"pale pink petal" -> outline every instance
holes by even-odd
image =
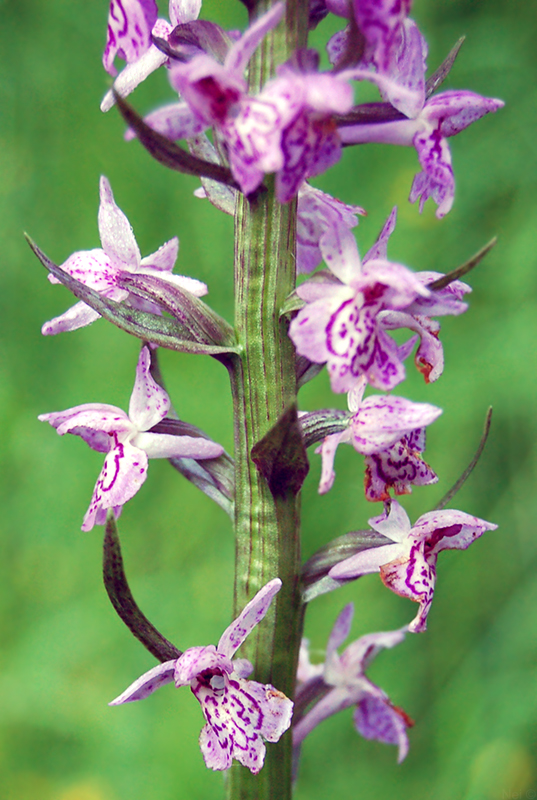
[[[42,335],[53,335],[58,333],[76,330],[92,323],[100,317],[100,314],[85,304],[81,300],[62,314],[44,323],[41,329]]]
[[[174,27],[191,21],[197,19],[201,10],[202,0],[170,0],[169,5],[169,17]]]
[[[177,687],[188,685],[201,673],[207,671],[213,671],[217,674],[226,673],[232,673],[233,669],[232,661],[223,654],[217,651],[214,645],[198,646],[187,649],[176,662],[175,674],[174,679]]]
[[[321,455],[322,461],[321,476],[318,490],[319,494],[325,494],[331,489],[335,479],[335,472],[333,467],[336,451],[340,443],[349,441],[349,434],[346,430],[342,432],[331,435],[324,438],[320,446],[315,452]]]
[[[207,122],[201,118],[185,101],[164,106],[150,113],[144,118],[144,122],[150,127],[167,138],[174,141],[195,136],[207,129]],[[137,134],[129,128],[125,134],[125,140],[133,140]]]
[[[134,429],[131,421],[124,411],[112,405],[95,403],[81,405],[62,411],[39,415],[38,420],[49,422],[57,431],[60,436],[69,433],[75,433],[88,441],[77,429],[86,429],[96,432],[102,432],[107,435],[111,434],[130,433]]]
[[[263,619],[269,608],[273,598],[280,590],[282,583],[278,577],[269,582],[250,600],[241,613],[222,634],[218,644],[218,651],[229,657],[233,655],[256,625]]]
[[[389,515],[383,514],[377,517],[371,518],[368,521],[373,529],[395,542],[404,542],[411,530],[410,520],[404,508],[396,501],[392,501]]]
[[[354,579],[364,575],[379,572],[381,566],[396,558],[405,549],[403,544],[398,543],[394,543],[377,547],[362,551],[340,562],[330,569],[328,574],[330,578],[341,580]]]
[[[151,357],[149,348],[145,347],[141,350],[137,366],[135,382],[129,405],[129,416],[132,421],[139,431],[146,431],[166,416],[170,406],[170,400],[165,390],[156,383],[150,373]]]
[[[176,436],[167,434],[140,432],[131,440],[133,445],[145,451],[149,458],[193,458],[198,460],[218,457],[224,452],[224,448],[218,444],[202,437]]]
[[[494,524],[457,510],[442,510],[429,512],[421,516],[413,526],[412,535],[416,540],[426,541],[426,553],[435,554],[446,549],[466,549],[486,531],[495,530],[498,526]]]
[[[396,227],[397,215],[397,207],[395,206],[390,213],[375,243],[370,249],[364,257],[363,262],[365,264],[371,260],[387,260],[387,248],[389,240]]]
[[[179,241],[177,237],[173,238],[161,245],[157,251],[141,259],[140,268],[150,267],[153,269],[171,272],[177,259],[179,248]]]
[[[120,695],[108,704],[113,706],[144,699],[162,686],[173,681],[176,660],[171,660],[158,665],[144,674],[139,678]]]
[[[400,440],[402,436],[417,428],[422,428],[430,424],[442,413],[442,409],[426,403],[416,403],[401,397],[375,395],[367,398],[362,403],[358,411],[351,420],[352,442],[356,450],[365,455],[370,455],[386,449]]]
[[[101,176],[100,183],[100,204],[98,218],[99,230],[103,251],[112,259],[122,263],[115,265],[123,267],[128,266],[135,269],[140,264],[141,256],[131,227],[125,215],[116,204],[109,182],[106,177]]]

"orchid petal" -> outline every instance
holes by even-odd
[[[432,423],[443,411],[439,407],[424,403],[414,403],[402,397],[369,396],[361,405],[357,414],[351,420],[352,442],[356,450],[365,455],[369,455],[380,452],[395,444],[405,434],[417,428],[422,428]]]
[[[399,709],[391,705],[387,698],[379,697],[372,694],[367,694],[359,701],[353,717],[357,731],[365,738],[380,741],[384,743],[398,745],[398,763],[402,762],[408,753],[409,746],[406,729],[409,725],[409,718]]]
[[[166,416],[170,407],[170,400],[165,390],[156,383],[150,373],[151,357],[149,349],[145,346],[141,351],[136,370],[136,378],[129,406],[129,417],[140,431],[146,431]]]
[[[106,177],[101,176],[100,183],[100,205],[98,217],[99,230],[103,251],[112,259],[121,262],[121,266],[126,265],[136,268],[140,263],[141,257],[132,228],[125,215],[116,204],[109,182]]]
[[[207,122],[200,117],[185,101],[180,103],[174,103],[164,106],[149,114],[144,118],[144,122],[154,130],[172,141],[196,136],[207,128]],[[137,136],[133,129],[128,129],[125,135],[125,140],[132,140]]]
[[[144,699],[162,686],[173,681],[176,660],[171,660],[158,665],[144,674],[139,678],[120,695],[108,704],[113,706]]]
[[[267,33],[275,27],[281,19],[284,13],[284,4],[281,2],[277,2],[263,15],[252,24],[238,41],[231,48],[225,60],[225,66],[227,70],[241,74],[243,73],[253,53]]]
[[[102,513],[105,509],[121,506],[134,496],[146,479],[148,459],[146,454],[141,450],[127,443],[118,443],[107,455],[101,472],[95,486],[91,502],[83,521],[82,530],[87,531],[92,529],[95,524],[100,524]]]
[[[157,18],[158,11],[155,0],[111,0],[108,19],[107,42],[103,57],[103,64],[107,72],[114,75],[116,71],[113,64],[116,54],[121,56],[129,63],[136,61],[149,47],[151,43],[151,31]]]
[[[185,436],[177,436],[168,434],[141,432],[132,439],[132,444],[144,450],[150,458],[193,458],[197,460],[216,458],[224,453],[224,448],[220,445],[205,438]]]
[[[64,313],[44,323],[41,329],[42,335],[53,335],[64,332],[76,330],[92,323],[100,317],[100,314],[81,301],[71,307]]]
[[[269,608],[273,598],[280,590],[282,583],[278,577],[267,583],[249,602],[240,614],[223,633],[218,644],[218,651],[229,657],[233,655],[256,625],[263,619]]]
[[[331,568],[328,574],[330,578],[341,580],[355,579],[367,574],[372,574],[379,571],[380,567],[396,557],[402,550],[402,545],[398,543],[383,545],[360,552],[340,562]]]
[[[201,10],[202,0],[170,0],[169,5],[169,16],[173,26],[186,23],[197,19]]]

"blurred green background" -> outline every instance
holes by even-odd
[[[113,614],[100,580],[101,529],[83,534],[79,529],[103,458],[74,436],[61,439],[36,415],[94,400],[128,407],[139,343],[101,321],[76,333],[43,339],[39,326],[72,304],[66,289],[51,286],[21,236],[25,229],[57,264],[75,250],[97,247],[98,177],[106,174],[145,255],[176,234],[182,244],[176,270],[208,282],[213,307],[232,317],[232,221],[192,195],[197,183],[153,163],[137,144],[122,142],[123,125],[115,111],[102,116],[98,104],[109,83],[100,63],[108,3],[59,0],[0,0],[0,202],[2,346],[0,352],[1,483],[0,632],[0,800],[215,800],[223,795],[222,775],[205,770],[197,743],[202,714],[188,691],[163,690],[145,702],[111,710],[106,703],[155,662]],[[468,550],[440,556],[438,585],[427,632],[380,656],[369,673],[415,720],[408,759],[398,767],[394,748],[361,739],[353,730],[350,710],[322,724],[305,743],[296,800],[371,797],[489,800],[537,796],[537,654],[536,417],[536,152],[535,55],[537,4],[492,0],[416,0],[414,14],[430,43],[429,67],[435,68],[461,33],[468,36],[446,88],[465,88],[506,100],[507,108],[480,121],[451,142],[457,185],[455,209],[440,223],[429,205],[422,216],[406,200],[417,162],[414,150],[375,146],[346,151],[342,161],[316,185],[368,210],[357,231],[361,253],[371,244],[393,204],[399,204],[399,226],[390,243],[390,256],[414,268],[445,271],[463,262],[495,234],[500,238],[496,248],[470,278],[474,290],[468,315],[442,321],[447,371],[437,384],[428,387],[411,367],[402,394],[446,409],[429,433],[427,458],[441,477],[438,486],[419,488],[403,502],[412,518],[431,509],[467,464],[479,439],[487,405],[494,405],[493,431],[481,462],[454,505],[500,525]],[[153,461],[143,490],[126,506],[120,524],[127,570],[135,596],[154,623],[181,648],[216,641],[231,618],[233,543],[227,516],[163,462]],[[362,500],[362,460],[347,446],[336,456],[337,482],[328,497],[316,495],[321,460],[315,454],[304,492],[303,549],[306,558],[329,539],[360,526],[379,509]],[[162,366],[178,412],[231,449],[231,408],[225,371],[213,360],[162,352]],[[312,603],[306,629],[318,661],[334,618],[348,600],[357,604],[352,636],[402,626],[414,616],[415,606],[385,590],[375,575]],[[206,0],[203,14],[228,27],[243,27],[246,15],[238,0]],[[164,74],[156,74],[133,97],[142,113],[172,97]],[[325,374],[303,389],[302,408],[344,405],[344,397],[331,395]],[[318,46],[338,24],[325,22],[313,37]]]

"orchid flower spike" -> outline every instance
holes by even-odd
[[[126,216],[116,204],[109,182],[105,176],[100,177],[100,204],[98,216],[98,223],[102,249],[75,252],[61,265],[62,269],[77,280],[108,298],[118,301],[127,301],[132,307],[158,314],[162,313],[157,305],[139,297],[121,287],[121,278],[127,274],[155,276],[171,285],[175,285],[199,297],[207,293],[207,285],[195,279],[171,273],[178,254],[179,242],[176,236],[164,244],[153,254],[142,259],[132,228]],[[61,315],[45,323],[42,328],[42,334],[49,335],[75,330],[90,324],[99,318],[100,314],[81,300]],[[49,281],[54,284],[61,282],[49,273]]]
[[[265,585],[246,606],[239,616],[223,633],[217,645],[190,647],[178,659],[165,662],[144,674],[109,705],[117,705],[143,699],[165,684],[173,681],[176,687],[189,686],[201,706],[206,723],[201,732],[199,743],[207,767],[214,770],[228,770],[234,758],[256,775],[262,768],[266,750],[264,740],[275,743],[290,726],[293,704],[285,695],[269,684],[264,685],[247,679],[254,668],[248,660],[231,658],[254,628],[264,618],[275,595],[283,583],[277,577]]]
[[[384,691],[370,681],[365,674],[366,669],[380,650],[394,647],[405,639],[406,628],[390,632],[375,633],[364,636],[350,644],[340,656],[336,651],[349,635],[353,614],[353,603],[345,607],[336,620],[328,641],[324,664],[312,665],[309,661],[308,643],[304,639],[300,653],[296,702],[298,708],[303,697],[308,698],[320,687],[325,690],[321,697],[293,727],[293,743],[297,749],[307,735],[321,722],[336,713],[348,707],[355,706],[354,723],[357,730],[364,738],[377,740],[387,744],[397,745],[399,749],[398,758],[399,763],[406,757],[409,745],[406,729],[414,724],[406,713],[392,704]]]
[[[136,494],[146,479],[149,458],[166,458],[183,457],[201,460],[219,457],[224,451],[221,445],[201,437],[181,436],[151,432],[151,428],[164,419],[170,407],[170,400],[165,390],[156,383],[150,373],[151,358],[149,348],[144,346],[141,351],[136,371],[136,379],[130,402],[128,414],[115,406],[97,403],[84,404],[64,411],[42,414],[37,419],[50,423],[60,435],[70,433],[80,436],[92,449],[106,454],[104,465],[95,486],[91,502],[83,521],[82,530],[91,530],[95,524],[102,525],[106,522],[107,509],[112,508],[117,518],[121,512],[123,505]]]
[[[363,551],[340,562],[330,570],[329,577],[336,579],[353,579],[379,571],[382,582],[395,593],[419,603],[418,613],[408,627],[409,631],[416,633],[425,631],[427,626],[427,616],[433,600],[436,577],[436,566],[438,554],[445,549],[466,549],[486,531],[495,530],[498,526],[457,510],[433,511],[422,515],[412,527],[405,511],[397,501],[392,501],[389,513],[370,519],[369,523],[374,530],[391,540],[390,544]]]

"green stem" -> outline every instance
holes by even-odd
[[[294,348],[287,334],[287,322],[279,316],[284,300],[295,287],[296,201],[283,206],[274,198],[274,180],[266,178],[267,189],[250,200],[239,194],[235,218],[235,325],[240,354],[232,357],[230,369],[234,403],[235,443],[235,524],[236,546],[235,614],[239,613],[247,602],[270,579],[279,576],[284,583],[268,615],[247,640],[240,653],[254,664],[254,680],[271,684],[289,696],[293,696],[302,624],[302,614],[299,587],[300,559],[299,524],[299,499],[289,492],[283,497],[273,497],[266,481],[251,459],[251,450],[296,400],[297,393]],[[256,777],[237,763],[230,769],[227,782],[227,800],[288,800],[291,796],[291,735],[288,731],[276,745],[268,743],[265,766]],[[250,63],[250,90],[255,93],[297,46],[305,44],[305,24],[307,20],[307,0],[291,0],[287,5],[287,25],[280,24],[265,40]],[[264,12],[272,3],[258,3],[255,16]]]

